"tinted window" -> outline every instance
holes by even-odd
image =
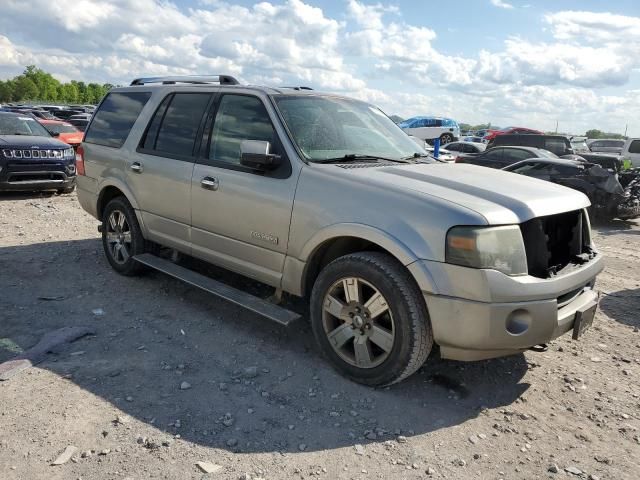
[[[157,134],[154,151],[179,156],[190,157],[194,155],[194,148],[199,127],[210,100],[212,94],[204,93],[181,93],[174,94],[166,110]]]
[[[271,143],[271,153],[275,153],[276,143],[276,135],[267,112],[262,102],[256,97],[236,95],[223,95],[215,117],[211,139],[211,146],[209,154],[209,159],[216,162],[223,162],[238,165],[240,164],[240,144],[242,140],[256,140],[267,141]]]
[[[640,153],[640,140],[633,140],[630,145],[629,148],[629,153],[638,154]]]
[[[446,149],[450,151],[468,151],[466,150],[465,149],[466,145],[457,143],[449,143],[448,145],[447,143]]]
[[[564,155],[565,151],[569,146],[565,140],[560,138],[545,138],[545,149],[549,150],[557,154]]]
[[[148,127],[144,137],[141,143],[142,148],[150,150],[155,149],[157,134],[161,123],[167,108],[173,97],[173,95],[168,95],[161,103],[154,115]]]
[[[490,160],[499,160],[502,158],[503,150],[505,149],[499,148],[495,148],[497,149],[493,149],[484,155],[483,154],[483,158]]]
[[[125,93],[109,93],[104,100],[94,116],[91,126],[85,136],[85,142],[98,144],[116,148],[120,148],[125,141],[132,127],[152,94],[148,92],[129,92]]]
[[[515,162],[528,159],[528,158],[532,158],[532,153],[528,151],[524,150],[516,149],[505,149],[504,155],[505,159],[511,161]]]

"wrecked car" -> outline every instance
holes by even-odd
[[[603,257],[593,245],[585,195],[561,186],[474,165],[452,165],[434,160],[378,108],[362,101],[300,87],[280,88],[243,85],[229,75],[210,76],[136,78],[129,87],[112,88],[99,106],[77,151],[78,199],[83,208],[99,220],[104,252],[111,267],[122,275],[136,275],[149,266],[286,326],[301,316],[279,304],[283,292],[307,299],[309,318],[291,335],[314,334],[318,348],[335,368],[349,379],[369,385],[388,385],[403,380],[423,366],[435,344],[442,358],[470,361],[516,354],[570,332],[576,340],[593,323],[598,297],[594,281],[603,267]],[[274,288],[273,302],[256,296],[244,289],[237,289],[176,262],[174,252],[247,276]],[[256,319],[246,315],[229,315],[224,321],[248,324]]]
[[[504,168],[504,170],[548,181],[581,191],[588,197],[592,204],[590,208],[592,217],[607,219],[615,218],[624,219],[636,218],[640,216],[640,177],[637,173],[631,172],[624,176],[624,186],[615,172],[596,164],[574,160],[536,158],[523,161]]]

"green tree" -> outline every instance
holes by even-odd
[[[39,98],[39,90],[36,84],[32,80],[22,75],[15,79],[14,100],[18,101],[27,100],[31,100]]]
[[[6,103],[7,102],[11,102],[13,99],[15,87],[15,82],[12,80],[3,81],[5,82],[0,81],[0,102]]]
[[[39,95],[39,99],[43,100],[52,101],[57,100],[60,82],[51,75],[38,68],[33,65],[28,65],[22,75],[34,82],[38,89]]]
[[[592,130],[588,130],[585,134],[586,137],[590,139],[594,139],[603,138],[603,132],[599,130],[595,129],[590,129]]]
[[[59,91],[59,99],[66,103],[78,103],[79,99],[79,92],[76,85],[72,83],[65,83],[60,86]]]

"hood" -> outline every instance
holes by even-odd
[[[0,148],[6,148],[8,147],[26,149],[40,149],[63,148],[67,148],[67,144],[55,138],[39,136],[15,135],[0,135]]]
[[[83,138],[83,132],[72,132],[68,133],[63,133],[59,134],[58,138],[62,141],[68,144],[79,144],[82,142]]]
[[[588,198],[580,192],[549,182],[490,168],[465,164],[443,164],[426,164],[346,169],[349,175],[364,177],[364,181],[377,184],[383,189],[391,188],[412,191],[427,196],[433,196],[464,207],[481,215],[492,225],[522,223],[532,218],[585,208],[590,205]]]

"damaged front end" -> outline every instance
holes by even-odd
[[[589,220],[585,210],[577,210],[558,214],[534,218],[520,225],[526,252],[528,272],[531,276],[545,279],[554,277],[580,267],[594,258],[598,254],[592,247]]]
[[[596,218],[611,219],[615,218],[624,219],[631,219],[640,217],[640,172],[632,172],[617,174],[599,165],[592,164],[585,166],[583,174],[563,179],[557,182],[568,187],[581,191],[589,198],[592,204],[592,213]]]

